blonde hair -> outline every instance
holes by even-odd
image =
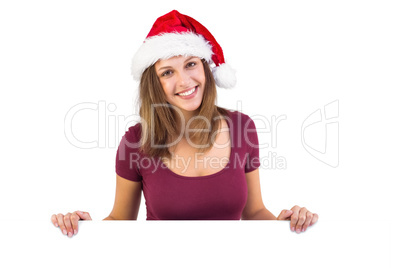
[[[171,159],[172,155],[166,145],[180,134],[180,129],[178,129],[174,113],[175,109],[167,100],[161,84],[155,70],[154,64],[145,70],[142,75],[139,87],[139,96],[140,108],[139,112],[141,119],[141,131],[140,152],[152,157],[158,157]],[[220,120],[215,120],[224,116],[228,117],[229,114],[227,109],[216,106],[217,96],[217,92],[215,82],[209,65],[206,61],[202,59],[205,76],[205,82],[203,98],[200,106],[198,116],[208,120],[191,120],[190,128],[197,131],[189,133],[189,137],[194,144],[200,145],[199,152],[205,152],[212,148],[215,141],[216,134],[220,127]],[[152,107],[157,107],[154,111],[154,115],[152,112]]]

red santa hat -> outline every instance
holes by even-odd
[[[167,59],[172,57],[181,55],[186,56],[196,56],[204,59],[209,63],[216,66],[211,66],[216,85],[222,88],[231,88],[235,86],[236,82],[235,72],[225,61],[222,49],[213,36],[204,26],[194,19],[188,16],[182,14],[174,10],[157,19],[142,45],[132,59],[132,74],[135,80],[139,81],[144,70],[155,63],[160,59]]]

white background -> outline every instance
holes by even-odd
[[[368,230],[382,229],[386,234],[391,222],[391,233],[399,233],[398,223],[401,219],[398,181],[402,179],[400,168],[401,137],[400,116],[402,112],[398,91],[402,89],[401,73],[402,63],[401,8],[396,1],[286,1],[276,2],[246,1],[226,3],[217,1],[44,1],[1,1],[0,6],[0,60],[1,118],[0,221],[16,220],[29,223],[38,220],[47,225],[47,235],[65,239],[50,223],[50,215],[81,210],[90,212],[93,220],[99,221],[109,215],[113,206],[115,190],[115,157],[117,145],[137,110],[134,106],[138,85],[130,75],[131,58],[143,41],[157,17],[175,9],[196,19],[209,29],[223,48],[227,62],[237,70],[238,84],[233,90],[218,89],[218,105],[231,109],[237,109],[251,116],[287,116],[277,127],[277,146],[260,150],[260,157],[268,156],[269,150],[286,159],[286,169],[260,168],[260,174],[263,199],[267,208],[277,216],[282,209],[288,209],[297,204],[319,214],[321,221],[361,221]],[[333,168],[311,156],[301,142],[302,123],[309,115],[333,101],[339,102],[339,165]],[[65,135],[65,118],[71,108],[82,103],[113,105],[115,110],[106,110],[106,119],[98,119],[101,109],[77,113],[72,124],[72,130],[78,140],[90,142],[98,140],[99,147],[87,149],[75,147]],[[314,130],[317,135],[311,142],[312,147],[319,147],[325,136],[325,123]],[[258,135],[261,143],[271,142],[272,135],[261,130]],[[142,202],[138,221],[145,221],[146,211]],[[392,246],[390,252],[392,263],[396,260],[396,249]],[[307,247],[320,247],[311,239]],[[125,226],[114,231],[124,233]],[[322,234],[333,231],[320,228]],[[106,127],[98,129],[99,121]],[[114,125],[120,116],[122,123]],[[283,233],[289,232],[288,228],[282,228]]]

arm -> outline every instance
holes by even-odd
[[[245,174],[246,176],[248,191],[248,196],[246,205],[242,213],[242,220],[277,220],[277,218],[268,210],[264,206],[261,194],[260,181],[259,174],[259,170],[258,168],[255,170]]]
[[[140,205],[141,201],[141,182],[131,181],[123,178],[116,174],[116,193],[114,206],[112,211],[109,216],[102,220],[136,220],[137,218]]]
[[[242,213],[242,220],[290,220],[290,226],[292,231],[296,231],[298,233],[305,231],[308,227],[313,225],[318,219],[318,215],[309,211],[304,207],[295,206],[290,210],[282,210],[278,217],[275,217],[270,211],[266,209],[263,203],[262,199],[260,186],[259,173],[258,169],[251,172],[246,173],[246,177],[248,189],[248,197],[246,205]]]

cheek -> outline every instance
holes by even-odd
[[[172,86],[170,85],[171,84],[165,81],[161,81],[161,85],[165,94],[167,95],[172,93]]]
[[[204,84],[205,84],[205,75],[204,70],[205,69],[201,68],[197,70],[196,75],[198,81]]]

